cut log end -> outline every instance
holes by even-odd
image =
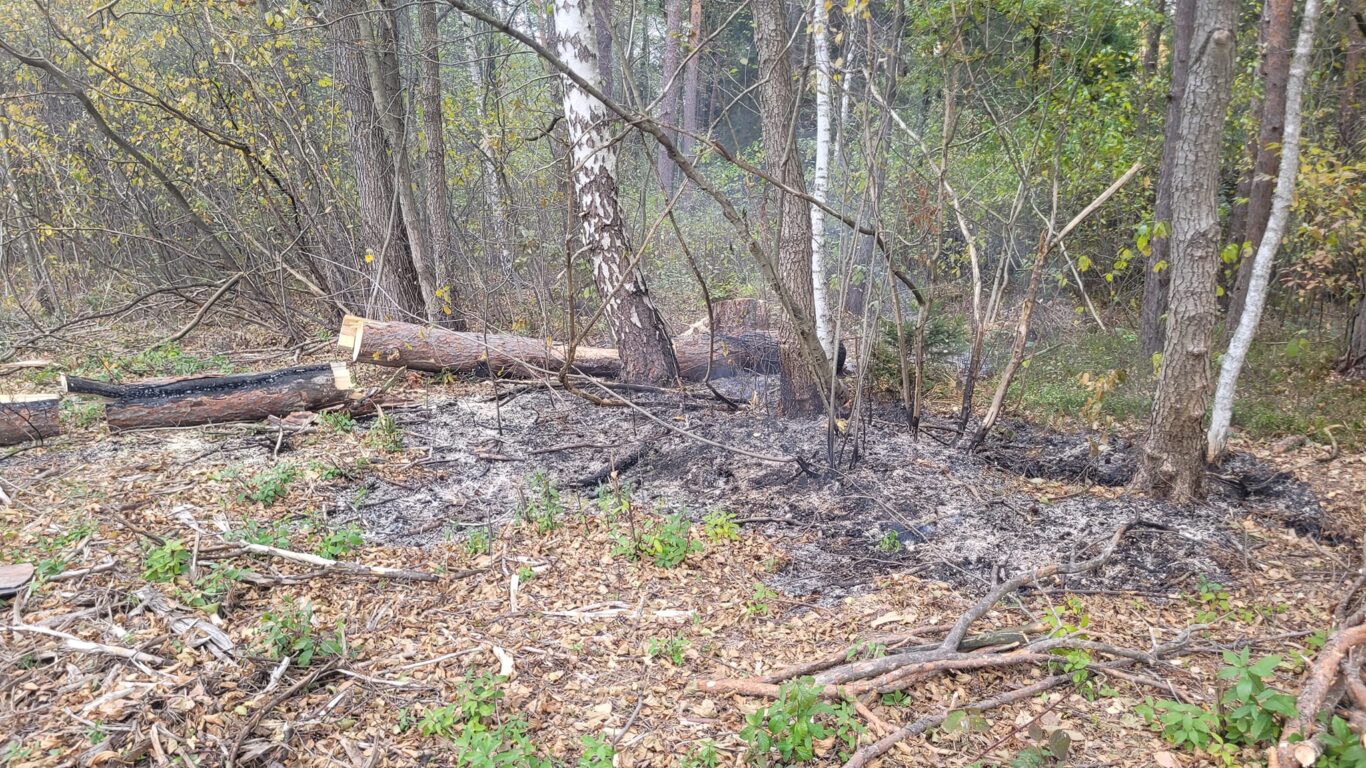
[[[57,436],[61,433],[59,415],[60,395],[48,393],[35,394],[10,394],[0,395],[0,446],[13,445]]]

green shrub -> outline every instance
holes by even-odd
[[[628,533],[618,532],[614,534],[615,543],[612,552],[632,560],[648,557],[659,567],[671,568],[683,563],[690,554],[704,550],[702,543],[691,538],[691,523],[680,513],[674,513],[662,520],[651,519]]]
[[[761,582],[756,582],[752,596],[745,606],[747,613],[752,616],[768,616],[772,613],[769,601],[777,597],[777,593]]]
[[[269,506],[282,499],[288,494],[290,485],[297,476],[297,471],[291,464],[279,464],[272,468],[255,475],[249,483],[249,490],[243,495],[243,499]]]
[[[714,508],[706,513],[703,519],[704,533],[708,541],[714,542],[727,541],[737,541],[740,537],[740,529],[733,514],[721,508]]]
[[[470,531],[464,540],[463,547],[466,553],[472,556],[487,554],[491,550],[490,534],[487,528],[477,528]]]
[[[686,650],[689,645],[688,640],[680,635],[674,635],[667,638],[651,638],[647,645],[647,658],[651,659],[662,656],[666,658],[675,666],[683,666]]]
[[[339,655],[343,654],[346,647],[343,622],[339,620],[334,631],[320,636],[314,634],[312,626],[313,613],[310,604],[299,606],[287,606],[281,610],[265,613],[261,620],[261,645],[269,659],[278,660],[287,656],[292,657],[296,666],[307,667],[315,657]]]
[[[902,543],[896,530],[887,530],[878,542],[878,550],[884,553],[893,554],[902,550]]]
[[[577,768],[612,768],[615,749],[611,743],[591,734],[582,737],[581,742],[583,746],[583,751],[577,763]]]
[[[833,735],[840,746],[839,755],[842,762],[855,747],[863,728],[854,715],[852,705],[846,702],[832,704],[822,698],[820,685],[808,676],[782,685],[776,700],[771,704],[747,716],[740,736],[749,746],[750,760],[760,765],[772,765],[775,753],[782,766],[808,762],[816,758],[815,743]]]
[[[191,554],[180,539],[168,539],[162,544],[149,550],[144,557],[143,577],[149,581],[158,582],[170,582],[187,570]]]
[[[401,430],[393,416],[386,414],[381,414],[375,420],[366,434],[364,440],[367,445],[374,449],[392,453],[402,452],[403,448]]]
[[[955,381],[958,367],[951,361],[953,357],[962,353],[967,345],[968,336],[965,317],[934,312],[929,318],[924,339],[925,377],[927,383]],[[889,321],[879,323],[879,333],[870,364],[870,373],[874,386],[883,391],[901,391],[900,349],[896,323]],[[916,324],[914,320],[908,320],[903,327],[908,369],[913,371]]]
[[[545,472],[539,471],[528,478],[529,494],[519,511],[519,517],[526,522],[531,523],[540,533],[548,533],[559,527],[561,517],[566,513],[559,491]]]
[[[599,484],[596,490],[596,503],[605,520],[612,522],[629,514],[631,510],[633,489],[629,483],[614,482]]]
[[[320,543],[316,551],[319,556],[330,559],[336,560],[361,548],[364,544],[364,539],[360,528],[353,523],[328,533]]]
[[[427,736],[437,736],[453,741],[455,766],[475,768],[502,766],[522,768],[551,768],[551,761],[540,755],[527,734],[528,724],[519,718],[498,719],[498,704],[504,696],[501,686],[506,680],[499,676],[483,675],[466,680],[458,692],[458,701],[428,710],[418,722],[419,732]]]
[[[345,411],[336,410],[338,411],[329,411],[319,414],[319,419],[322,424],[337,433],[349,433],[353,431],[355,426],[355,421],[351,414]]]

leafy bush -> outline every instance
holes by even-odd
[[[957,367],[952,359],[966,348],[968,335],[964,317],[942,313],[933,313],[928,321],[924,338],[925,376],[927,383],[955,381],[957,377]],[[879,333],[870,364],[870,372],[874,385],[883,391],[900,391],[901,385],[900,349],[896,323],[884,320],[879,326]],[[914,343],[917,324],[912,319],[904,324],[903,329],[908,365],[913,367]]]
[[[168,539],[163,544],[148,551],[145,556],[143,575],[148,581],[159,582],[170,582],[187,570],[191,553],[180,539]]]
[[[832,735],[841,746],[839,759],[843,761],[856,746],[858,737],[864,727],[856,720],[850,703],[831,704],[822,699],[821,686],[808,676],[782,685],[777,700],[748,716],[740,737],[748,743],[750,759],[758,765],[772,765],[775,752],[782,765],[809,762],[816,758],[815,743]]]
[[[647,645],[647,658],[651,659],[662,656],[670,660],[673,665],[682,667],[685,652],[689,644],[687,639],[679,635],[674,635],[667,638],[651,638]]]
[[[633,487],[628,483],[615,482],[599,484],[596,490],[596,503],[605,520],[611,522],[630,513],[632,505]]]
[[[464,540],[463,547],[466,553],[472,556],[487,554],[491,548],[489,531],[485,528],[477,528],[470,531]]]
[[[525,500],[519,512],[519,518],[534,525],[538,532],[547,533],[559,527],[560,519],[564,514],[565,510],[559,491],[544,471],[538,471],[528,479],[530,495]]]
[[[737,541],[740,537],[740,530],[733,514],[721,508],[714,508],[706,513],[703,519],[704,533],[708,541],[714,542],[727,541]]]
[[[720,757],[714,743],[708,739],[699,742],[695,749],[681,760],[678,768],[716,768],[720,762]]]
[[[313,613],[310,604],[299,606],[288,606],[278,611],[266,612],[261,618],[261,644],[268,658],[276,660],[289,656],[293,658],[295,666],[308,667],[315,656],[341,655],[346,647],[343,622],[339,620],[334,632],[318,636],[314,634],[312,626]]]
[[[332,531],[327,534],[320,543],[316,551],[319,556],[334,560],[338,559],[359,549],[364,545],[364,539],[360,528],[353,523]]]
[[[771,607],[768,602],[777,597],[777,593],[761,582],[756,582],[752,597],[745,605],[746,612],[752,616],[767,616],[771,614]]]
[[[520,768],[551,768],[551,761],[540,755],[527,734],[528,724],[520,718],[509,718],[499,722],[498,703],[504,696],[501,686],[506,678],[490,675],[482,675],[467,680],[458,691],[458,701],[428,710],[417,723],[422,735],[443,737],[452,740],[455,754],[455,765],[482,768],[497,766],[516,766]]]
[[[1249,649],[1245,648],[1240,652],[1224,651],[1223,658],[1226,664],[1217,675],[1229,684],[1216,709],[1208,710],[1197,705],[1168,700],[1145,699],[1135,710],[1173,746],[1202,751],[1229,766],[1235,765],[1239,747],[1259,747],[1275,741],[1279,736],[1284,721],[1296,715],[1294,697],[1266,685],[1265,681],[1281,662],[1280,656],[1266,656],[1251,662]]]
[[[612,744],[594,735],[584,735],[581,740],[583,751],[577,763],[578,768],[612,768],[615,750]]]
[[[241,530],[233,532],[230,537],[249,543],[279,548],[287,548],[290,543],[288,526],[283,522],[267,522],[252,520],[247,522]]]
[[[250,490],[243,495],[244,499],[270,506],[286,496],[290,485],[297,476],[297,470],[290,464],[280,464],[270,469],[262,472],[253,477],[249,484]]]
[[[355,426],[355,421],[351,414],[344,411],[329,411],[319,414],[319,420],[325,426],[338,433],[348,433],[353,431]]]
[[[892,554],[902,551],[902,543],[896,530],[887,530],[879,541],[877,549],[883,553]]]
[[[671,568],[683,563],[690,554],[704,550],[702,542],[691,539],[691,523],[680,513],[674,513],[661,520],[653,519],[628,533],[614,533],[615,542],[613,553],[634,560],[649,556],[658,567]]]

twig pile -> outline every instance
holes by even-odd
[[[705,680],[699,686],[704,691],[771,697],[777,696],[782,682],[811,675],[826,697],[854,700],[866,717],[870,714],[866,707],[874,696],[904,689],[940,672],[991,669],[1023,664],[1042,664],[1058,658],[1050,653],[1062,649],[1083,649],[1109,658],[1088,668],[1100,674],[1137,664],[1153,666],[1182,649],[1198,626],[1188,628],[1170,642],[1145,651],[1064,635],[1049,635],[1047,625],[1033,624],[969,636],[969,630],[997,604],[1025,586],[1057,576],[1081,574],[1099,568],[1111,559],[1120,541],[1132,525],[1125,524],[1113,534],[1097,556],[1071,564],[1052,563],[1025,572],[998,585],[950,625],[921,627],[904,633],[877,636],[842,651],[757,678]],[[939,725],[950,715],[947,709],[896,729],[883,726],[884,737],[858,751],[846,764],[846,768],[862,766],[905,740]],[[1048,676],[1029,685],[964,705],[961,709],[980,711],[1015,703],[1072,680],[1071,673]],[[872,642],[886,653],[876,658],[852,660]],[[915,642],[943,632],[943,639],[928,644]]]
[[[1363,543],[1363,561],[1356,580],[1335,612],[1334,619],[1335,628],[1309,670],[1297,701],[1298,716],[1287,723],[1276,747],[1269,751],[1269,768],[1297,768],[1314,764],[1323,753],[1325,732],[1321,725],[1320,714],[1339,713],[1366,747],[1366,681],[1363,677],[1363,665],[1366,661],[1366,599],[1356,602],[1357,595],[1366,585],[1366,539]]]

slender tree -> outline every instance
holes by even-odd
[[[1141,309],[1140,339],[1143,350],[1150,354],[1162,350],[1164,334],[1163,316],[1166,311],[1169,278],[1170,232],[1173,199],[1172,176],[1179,160],[1177,148],[1184,93],[1189,74],[1191,45],[1196,0],[1176,0],[1172,29],[1173,33],[1169,87],[1167,101],[1163,146],[1153,217],[1154,225],[1168,231],[1150,238],[1151,247],[1146,263]]]
[[[831,97],[832,75],[828,28],[829,24],[829,7],[826,0],[813,0],[810,30],[813,42],[816,102],[816,134],[812,196],[821,203],[826,202],[828,196],[831,147]],[[811,228],[811,272],[815,327],[827,358],[833,360],[835,356],[835,346],[827,285],[824,212],[818,204],[810,206]]]
[[[682,85],[679,70],[679,57],[682,35],[683,0],[664,0],[666,21],[663,56],[661,66],[661,84],[659,113],[662,124],[671,127],[677,124],[679,111],[679,93]],[[662,146],[657,149],[656,165],[661,186],[666,195],[673,190],[674,163],[669,159],[666,149]],[[677,133],[670,129],[670,135],[677,143]]]
[[[1216,293],[1219,268],[1218,169],[1221,139],[1231,95],[1236,34],[1237,0],[1202,0],[1196,10],[1188,81],[1182,99],[1180,127],[1174,147],[1176,159],[1172,171],[1172,259],[1167,331],[1149,430],[1141,448],[1134,486],[1182,504],[1203,496],[1205,471],[1203,423],[1210,390],[1210,354],[1218,311]]]
[[[683,134],[679,140],[679,147],[685,154],[690,152],[694,142],[693,136],[699,130],[699,81],[702,56],[697,52],[701,42],[703,22],[703,10],[701,0],[691,0],[686,52],[689,54],[685,67],[682,101],[682,120]]]
[[[821,411],[822,399],[817,377],[802,352],[801,327],[814,331],[814,307],[811,277],[811,220],[808,204],[786,192],[779,190],[770,196],[764,216],[772,234],[768,240],[776,244],[779,276],[784,291],[790,299],[790,316],[783,318],[780,328],[781,412],[791,415],[808,415]],[[806,186],[795,139],[795,127],[797,103],[794,75],[789,56],[789,38],[783,0],[753,0],[754,32],[761,73],[759,92],[762,138],[766,171],[790,190],[805,194]]]
[[[1240,229],[1231,233],[1231,241],[1251,254],[1257,253],[1267,227],[1272,208],[1272,200],[1283,150],[1283,137],[1285,129],[1288,80],[1290,68],[1293,0],[1265,0],[1261,26],[1262,53],[1258,73],[1263,88],[1258,115],[1259,127],[1253,164],[1250,170],[1246,206]],[[1229,325],[1236,324],[1243,310],[1253,270],[1253,258],[1243,258],[1240,263],[1228,310]]]
[[[562,79],[564,112],[571,146],[574,186],[583,240],[592,264],[594,280],[606,306],[605,312],[623,362],[623,379],[636,383],[666,383],[677,378],[677,366],[669,336],[628,243],[617,187],[617,147],[611,136],[608,111],[602,102],[567,77]],[[575,74],[597,89],[601,85],[591,8],[586,7],[590,0],[554,0],[554,16],[559,56]]]
[[[1280,152],[1280,161],[1273,202],[1266,228],[1252,262],[1245,304],[1222,364],[1207,434],[1207,460],[1216,462],[1225,450],[1238,377],[1257,329],[1265,302],[1273,261],[1288,222],[1298,169],[1302,119],[1301,102],[1310,64],[1314,33],[1319,11],[1319,0],[1306,0],[1292,62],[1289,68],[1282,117],[1277,121],[1285,126]]]
[[[446,168],[443,113],[441,91],[439,26],[436,0],[422,0],[417,7],[419,33],[421,38],[421,59],[418,98],[421,103],[425,166],[425,205],[429,230],[429,242],[435,280],[440,322],[449,327],[464,327],[457,313],[458,297],[450,276],[455,254],[455,242],[451,229],[450,196]]]

